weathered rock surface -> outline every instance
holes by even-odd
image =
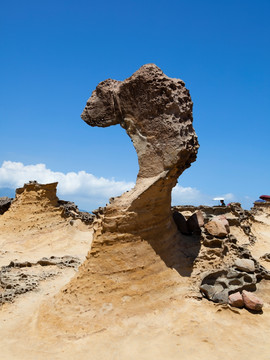
[[[229,295],[228,299],[228,303],[232,306],[234,307],[241,308],[244,306],[244,302],[242,296],[240,292],[235,292],[237,293],[234,293],[230,295]]]
[[[254,272],[255,270],[255,265],[253,260],[249,259],[244,259],[236,258],[234,266],[235,264],[236,268],[242,271],[250,272]]]
[[[0,218],[0,233],[8,233],[12,229],[13,233],[24,233],[30,229],[39,233],[41,229],[45,229],[64,220],[62,215],[63,211],[58,205],[58,198],[56,195],[56,191],[57,183],[45,184],[39,184],[35,181],[31,181],[27,184],[24,184],[24,186],[16,190],[16,196],[8,210]]]
[[[214,219],[205,224],[205,228],[209,234],[219,237],[225,237],[228,233],[228,231],[225,225],[223,220],[222,220],[217,217],[214,218]]]
[[[255,291],[257,287],[257,283],[263,279],[270,280],[270,272],[265,269],[251,254],[249,250],[245,247],[238,245],[237,240],[233,235],[228,235],[222,239],[202,233],[203,243],[203,247],[206,247],[196,259],[196,263],[199,269],[207,268],[211,264],[215,265],[212,270],[208,270],[203,274],[200,289],[203,295],[210,300],[219,303],[229,303],[230,295],[244,290]]]
[[[241,291],[244,289],[255,290],[256,288],[257,279],[255,275],[237,271],[235,270],[230,269],[226,270],[214,272],[205,277],[202,282],[200,289],[207,298],[215,302],[220,303],[228,303],[230,294]]]
[[[6,212],[9,208],[11,204],[13,199],[8,197],[1,197],[0,200],[0,215],[4,214],[4,212]]]
[[[60,295],[62,301],[71,304],[79,303],[94,309],[100,309],[100,302],[111,304],[112,308],[118,308],[122,298],[128,296],[130,309],[134,311],[144,303],[153,289],[160,294],[158,302],[162,302],[162,298],[172,292],[180,278],[176,273],[186,266],[179,241],[179,233],[172,217],[171,208],[171,190],[176,184],[178,176],[195,161],[198,148],[197,137],[192,125],[192,102],[183,80],[169,78],[154,63],[143,66],[129,78],[122,82],[109,79],[101,82],[93,92],[82,114],[82,119],[91,126],[107,127],[111,125],[120,124],[130,137],[137,152],[139,165],[139,171],[135,187],[112,201],[96,219],[93,226],[95,230],[93,245],[84,264],[80,268],[78,274]]]
[[[217,219],[221,221],[225,228],[228,234],[230,233],[230,228],[229,223],[225,215],[220,215],[216,217],[218,218]]]
[[[263,307],[263,301],[257,297],[257,296],[250,292],[244,290],[242,293],[242,295],[245,307],[250,310],[257,311],[261,311]]]
[[[41,184],[36,181],[30,181],[26,184],[23,187],[16,189],[16,197],[12,202],[8,210],[1,216],[0,231],[4,232],[8,230],[9,227],[13,226],[14,230],[18,232],[22,232],[28,229],[35,229],[39,231],[67,221],[64,219],[79,219],[87,225],[92,224],[95,215],[79,211],[77,206],[69,201],[59,200],[56,194],[57,190],[57,183]]]
[[[58,203],[61,208],[63,208],[63,215],[67,217],[71,217],[74,219],[79,219],[85,223],[86,224],[92,224],[94,220],[95,216],[95,215],[89,213],[84,211],[81,211],[79,210],[77,205],[73,202],[62,200],[58,200]]]

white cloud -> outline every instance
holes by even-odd
[[[206,198],[200,191],[195,188],[189,187],[183,187],[177,184],[173,189],[172,194],[172,204],[175,205],[198,205],[205,204]]]
[[[91,174],[84,171],[63,173],[61,172],[55,172],[47,168],[45,164],[25,165],[20,162],[4,161],[0,169],[0,188],[9,188],[14,189],[22,186],[31,180],[36,180],[41,183],[58,182],[58,196],[62,199],[73,201],[82,209],[91,210],[99,206],[103,206],[108,202],[109,198],[121,195],[125,191],[129,190],[134,186],[134,182],[116,181],[113,179],[99,178]],[[172,205],[184,205],[188,204],[195,205],[212,205],[212,197],[204,194],[195,188],[176,185],[172,193]],[[234,198],[233,194],[226,194],[222,196],[228,201],[232,201]]]
[[[28,165],[18,162],[4,161],[0,169],[0,187],[15,188],[23,186],[23,184],[29,182],[29,180],[36,180],[41,183],[58,182],[58,195],[66,197],[70,200],[76,202],[76,198],[80,198],[80,203],[89,208],[87,205],[92,203],[96,206],[103,206],[110,197],[120,195],[134,186],[134,182],[116,181],[113,179],[107,179],[102,177],[98,178],[84,171],[63,173],[61,172],[55,172],[47,168],[45,164]]]

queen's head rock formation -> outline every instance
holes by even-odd
[[[171,215],[171,190],[176,184],[178,176],[195,161],[198,148],[197,137],[192,125],[192,103],[190,95],[182,80],[169,78],[155,64],[149,64],[143,66],[130,77],[124,81],[108,80],[101,82],[93,92],[82,114],[82,119],[91,126],[106,127],[112,125],[119,124],[124,128],[131,139],[138,155],[139,171],[134,189],[113,200],[106,209],[102,227],[104,233],[126,233],[139,236],[145,239],[150,239],[165,232],[167,236],[175,230]]]
[[[167,301],[172,294],[179,293],[181,278],[179,274],[187,275],[190,270],[188,257],[183,255],[179,239],[179,233],[172,217],[171,204],[171,190],[176,185],[179,175],[195,161],[199,145],[192,123],[192,103],[190,95],[182,80],[169,78],[155,64],[148,64],[143,66],[125,81],[107,80],[100,83],[90,97],[82,114],[82,119],[91,126],[105,127],[120,124],[131,138],[138,155],[139,171],[135,187],[121,196],[110,200],[110,204],[98,214],[94,224],[94,236],[92,248],[77,275],[63,290],[55,304],[58,324],[63,322],[65,315],[61,316],[61,310],[76,304],[77,308],[82,306],[80,313],[87,312],[91,326],[100,326],[99,316],[109,313],[118,316],[123,309],[135,312],[152,306],[152,301],[147,302],[151,296],[156,298],[155,307]]]

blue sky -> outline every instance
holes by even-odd
[[[269,140],[270,128],[269,116],[270,82],[270,2],[245,0],[223,1],[176,0],[168,1],[75,1],[11,1],[1,3],[0,24],[0,120],[0,196],[6,195],[8,188],[13,188],[35,177],[40,181],[57,180],[64,182],[59,189],[61,198],[75,201],[82,207],[89,210],[104,204],[109,196],[118,195],[135,182],[138,169],[137,156],[129,138],[119,126],[107,128],[91,128],[79,118],[88,98],[99,82],[108,78],[122,80],[128,77],[145,63],[155,63],[169,76],[184,80],[194,103],[194,127],[199,139],[200,147],[197,160],[179,179],[179,185],[174,194],[174,203],[210,203],[213,197],[226,195],[227,201],[239,201],[247,208],[262,194],[270,194]]]

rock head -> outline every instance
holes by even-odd
[[[120,124],[130,137],[138,155],[139,169],[135,187],[121,196],[111,200],[109,205],[98,215],[94,225],[95,230],[92,248],[77,275],[58,296],[57,321],[63,319],[65,315],[60,318],[61,308],[65,309],[72,304],[83,307],[85,311],[89,311],[92,325],[99,327],[99,315],[104,317],[104,313],[113,313],[117,315],[122,307],[127,308],[136,313],[140,307],[147,308],[147,300],[151,294],[158,296],[155,306],[162,302],[175,292],[180,279],[178,272],[185,272],[186,260],[181,251],[179,244],[179,233],[173,220],[171,208],[171,190],[176,185],[179,175],[195,161],[199,145],[192,123],[192,103],[190,95],[182,80],[169,78],[155,64],[148,64],[143,66],[125,81],[107,80],[100,83],[90,97],[82,114],[82,119],[91,126],[105,127]]]

